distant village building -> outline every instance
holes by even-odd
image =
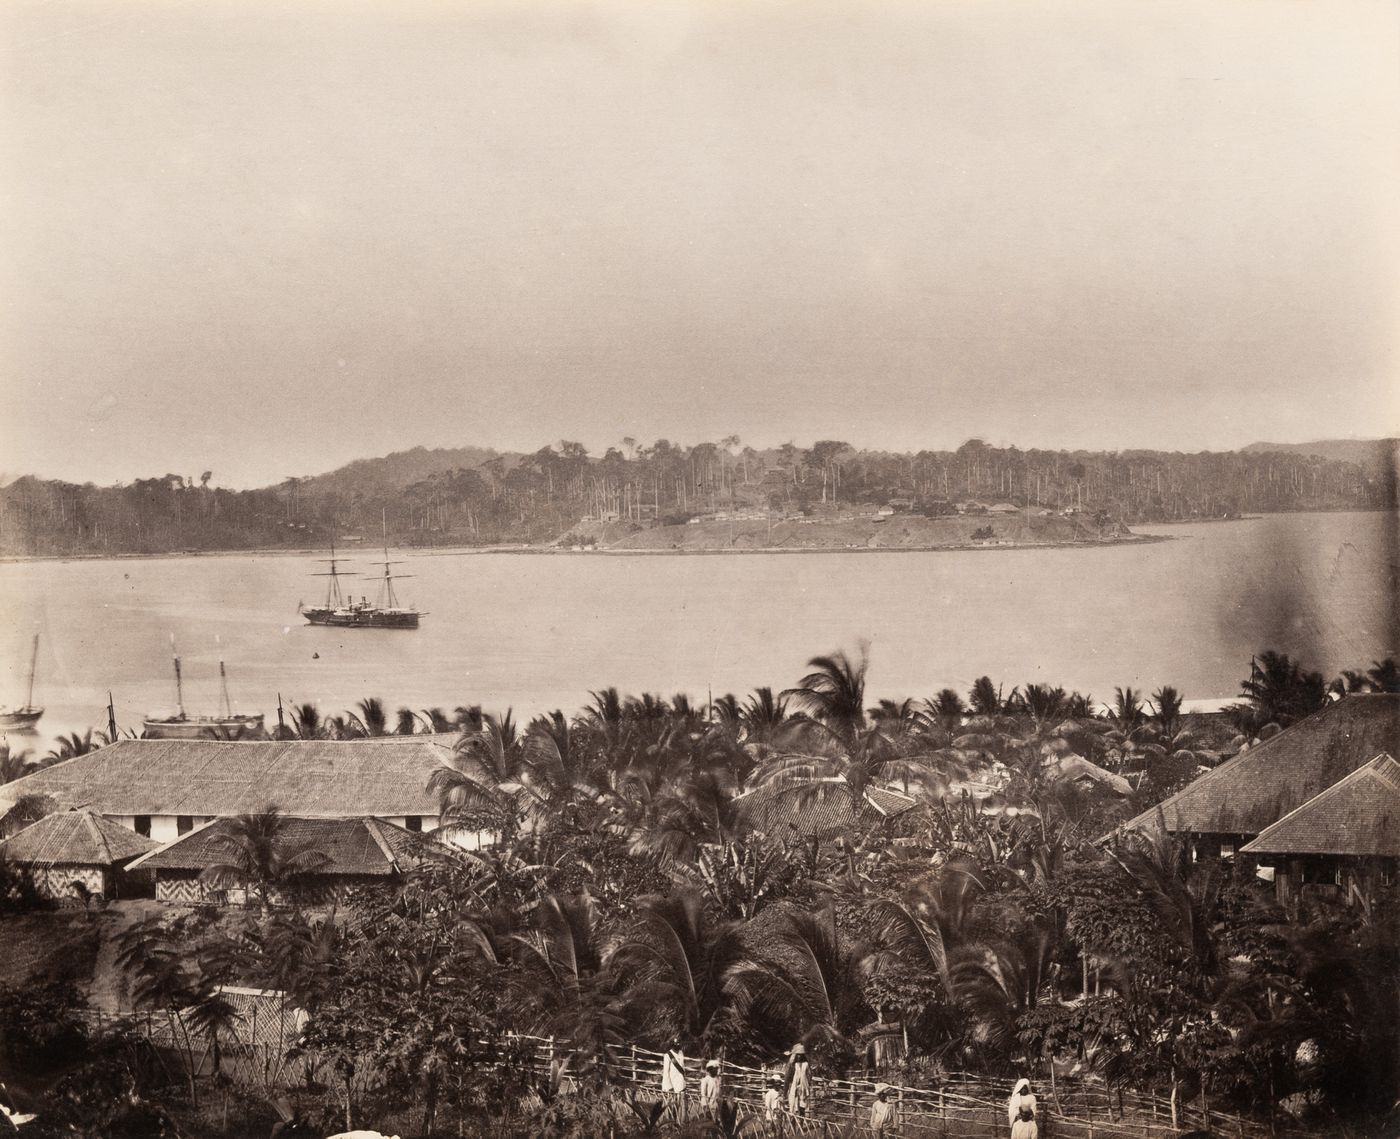
[[[422,861],[433,842],[398,825],[375,818],[334,819],[286,817],[279,839],[287,851],[306,850],[325,856],[323,861],[298,881],[297,901],[319,905],[342,900],[351,889],[397,879]],[[231,819],[218,819],[136,859],[131,868],[154,874],[156,900],[177,903],[215,902],[245,905],[250,900],[243,888],[218,889],[201,877],[207,869],[229,862]],[[287,900],[276,896],[274,902]]]
[[[1290,903],[1309,890],[1364,904],[1396,873],[1395,835],[1400,832],[1400,798],[1393,789],[1397,777],[1389,753],[1400,739],[1400,694],[1355,694],[1342,698],[1199,777],[1184,789],[1124,825],[1129,829],[1149,829],[1160,816],[1169,832],[1184,837],[1192,860],[1231,859],[1244,852],[1272,871],[1279,900]]]
[[[736,796],[735,803],[749,828],[773,835],[784,835],[808,841],[823,838],[898,817],[919,804],[916,799],[890,787],[869,786],[861,795],[858,811],[845,776],[834,776],[813,780],[798,791],[767,786],[755,788]]]
[[[165,844],[212,820],[254,813],[273,805],[288,816],[337,819],[370,817],[387,820],[411,831],[431,830],[439,824],[439,802],[426,788],[431,773],[451,760],[452,748],[422,737],[385,737],[339,741],[123,740],[0,786],[0,810],[31,794],[46,795],[59,808],[86,808],[135,833]]]
[[[131,862],[156,849],[159,844],[89,810],[68,810],[44,817],[0,844],[0,857],[27,870],[40,893],[53,899],[68,900],[84,896],[108,899],[120,896]]]

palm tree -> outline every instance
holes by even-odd
[[[626,733],[628,718],[622,698],[614,686],[597,691],[590,691],[590,703],[585,707],[580,720],[600,736],[607,746],[614,747],[621,743]]]
[[[255,894],[264,913],[268,910],[274,896],[287,894],[307,876],[330,862],[328,855],[306,844],[290,847],[286,836],[291,821],[272,805],[260,812],[241,815],[230,821],[226,830],[211,841],[211,849],[217,850],[227,860],[209,865],[201,874],[202,879],[218,889],[240,887]]]
[[[1385,693],[1400,693],[1400,666],[1393,657],[1389,657],[1382,661],[1373,661],[1372,667],[1367,671],[1368,684],[1371,691]]]
[[[32,749],[14,751],[8,741],[0,741],[0,784],[11,782],[37,770],[42,764],[34,759]]]
[[[59,762],[87,754],[111,742],[101,733],[95,741],[92,729],[88,729],[81,737],[76,731],[66,736],[60,735],[56,737],[55,744],[44,759],[46,763]]]
[[[1025,688],[1022,701],[1028,713],[1039,723],[1056,721],[1065,717],[1067,710],[1067,695],[1062,687],[1052,687],[1035,683],[1028,683]]]
[[[1111,719],[1117,727],[1126,732],[1132,732],[1141,726],[1147,719],[1147,714],[1142,705],[1141,696],[1130,686],[1125,688],[1115,687],[1115,703],[1109,714]]]
[[[134,1006],[164,1012],[168,1022],[172,1045],[183,1062],[192,1105],[198,1105],[196,1052],[184,1010],[201,1003],[213,994],[194,970],[183,939],[178,937],[157,917],[151,917],[132,925],[119,936],[117,947],[117,963],[130,979]]]
[[[521,993],[525,1011],[533,1017],[534,1026],[564,1042],[586,1066],[590,1066],[606,1083],[609,1065],[609,1049],[622,1043],[625,1021],[612,974],[606,969],[603,918],[593,898],[586,893],[572,897],[546,896],[533,913],[530,930],[512,937],[515,956],[522,973]]]
[[[967,713],[967,709],[958,693],[953,688],[944,688],[933,698],[925,703],[927,713],[941,722],[945,729],[951,732],[961,724],[963,718]]]
[[[292,707],[292,729],[297,737],[304,740],[309,740],[321,738],[323,726],[321,716],[315,704],[307,702]]]
[[[973,714],[984,716],[996,716],[1002,712],[1002,702],[1000,694],[989,677],[983,676],[976,679],[969,693],[968,701]]]
[[[687,891],[643,899],[627,930],[610,955],[609,968],[633,979],[626,994],[629,1005],[658,1013],[665,1019],[666,1035],[677,1035],[686,1045],[703,1045],[710,1041],[732,1010],[729,986],[730,975],[736,968],[750,963],[737,922],[712,920],[699,893]]]
[[[862,645],[858,658],[853,661],[843,650],[827,656],[813,657],[808,663],[809,672],[794,689],[789,690],[783,695],[793,698],[811,717],[847,740],[866,725],[866,717],[864,705],[866,675],[868,668],[868,649]]]
[[[875,1019],[865,999],[861,981],[872,960],[867,945],[843,939],[837,932],[834,908],[822,912],[789,911],[761,942],[749,935],[753,960],[732,969],[731,984],[739,1014],[744,1016],[752,1032],[761,1038],[786,1029],[788,1041],[795,1038],[813,1043],[822,1042],[845,1051],[857,1032]]]
[[[453,731],[458,725],[439,707],[427,708],[420,713],[420,719],[425,723],[425,730],[433,734],[445,734]]]
[[[1327,686],[1320,673],[1307,671],[1285,654],[1268,649],[1252,660],[1250,677],[1241,683],[1241,693],[1255,713],[1255,718],[1261,726],[1273,723],[1283,728],[1321,708],[1327,700]]]
[[[388,734],[388,725],[387,712],[382,700],[377,697],[367,697],[356,704],[357,713],[351,713],[351,720],[362,735],[370,737],[380,737]]]
[[[530,795],[527,788],[525,751],[517,734],[511,710],[501,716],[485,715],[481,731],[464,734],[456,743],[449,763],[436,769],[429,778],[428,790],[439,797],[442,815],[452,825],[460,827],[472,815],[483,811],[497,828],[507,831],[516,825]]]
[[[407,707],[402,707],[397,710],[394,734],[402,736],[415,734],[418,722],[417,717],[413,710]]]
[[[747,741],[754,743],[766,742],[789,721],[786,695],[776,695],[767,686],[758,688],[745,701],[740,714]]]
[[[1183,700],[1179,692],[1173,686],[1163,686],[1154,693],[1152,699],[1153,714],[1164,736],[1174,737],[1181,725]]]

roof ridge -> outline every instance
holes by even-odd
[[[1400,779],[1391,778],[1379,761],[1386,760],[1400,772],[1400,765],[1386,753],[1382,753],[1367,763],[1357,768],[1282,816],[1263,830],[1247,846],[1262,840],[1268,840],[1272,832],[1279,830],[1301,813],[1313,810],[1326,799],[1350,789],[1351,785],[1360,783],[1371,777],[1380,778],[1396,793],[1400,795]]]
[[[1184,787],[1150,809],[1120,824],[1096,841],[1103,842],[1120,833],[1132,830],[1156,817],[1159,811],[1165,817],[1168,809],[1187,796],[1222,779],[1230,779],[1233,775],[1232,767],[1240,760],[1253,756],[1261,749],[1296,732],[1305,725],[1314,725],[1317,719],[1361,697],[1376,697],[1400,700],[1400,693],[1354,693],[1330,701],[1315,711],[1295,721],[1264,740],[1248,744],[1235,754],[1191,781]]]
[[[113,861],[111,847],[103,830],[98,824],[96,819],[90,810],[84,810],[80,812],[81,820],[95,839],[99,851],[105,855],[107,861]]]
[[[128,870],[135,869],[149,859],[178,845],[218,823],[221,819],[216,817],[163,844],[133,860],[127,867]]]
[[[379,828],[379,820],[371,816],[363,816],[360,821],[370,833],[384,855],[388,863],[396,870],[400,869],[396,856]]]

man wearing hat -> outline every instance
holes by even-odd
[[[713,1116],[717,1116],[721,1090],[720,1065],[718,1060],[712,1059],[705,1062],[704,1073],[699,1084],[699,1104],[701,1112]]]
[[[897,1106],[889,1099],[891,1088],[887,1083],[877,1083],[874,1090],[875,1099],[871,1111],[870,1126],[875,1135],[882,1138],[895,1134]]]
[[[788,1093],[788,1111],[795,1115],[805,1115],[811,1088],[810,1066],[804,1045],[799,1043],[794,1045],[790,1052],[786,1072],[786,1078]]]

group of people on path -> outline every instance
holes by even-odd
[[[798,1117],[807,1115],[812,1089],[811,1065],[805,1046],[798,1042],[786,1054],[781,1072],[769,1076],[762,1100],[765,1122],[776,1123],[783,1111]],[[1037,1104],[1028,1080],[1022,1078],[1016,1084],[1008,1102],[1008,1121],[1011,1139],[1038,1139]],[[897,1134],[898,1106],[892,1098],[893,1088],[884,1082],[874,1086],[869,1125],[876,1137],[892,1137]],[[661,1093],[668,1102],[678,1104],[686,1092],[685,1055],[678,1040],[663,1055],[661,1069]],[[699,1088],[699,1111],[712,1118],[718,1113],[722,1090],[721,1062],[715,1058],[704,1062]]]

